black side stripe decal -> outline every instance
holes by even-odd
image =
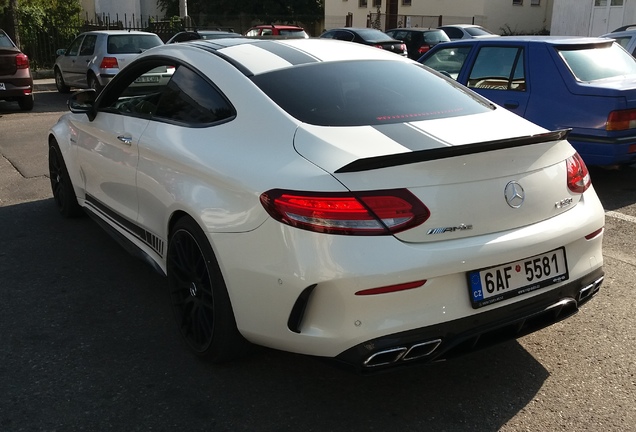
[[[161,256],[163,257],[166,243],[154,234],[144,229],[135,223],[122,216],[87,193],[85,200],[105,215],[122,228],[145,243]]]
[[[536,135],[461,145],[388,155],[359,159],[344,166],[335,171],[335,173],[345,173],[358,172],[434,160],[498,150],[567,139],[570,129],[565,129]]]

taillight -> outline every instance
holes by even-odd
[[[375,47],[380,49],[384,49],[385,48],[381,45],[375,44],[377,45],[372,45]]]
[[[263,193],[260,198],[262,205],[273,218],[285,224],[310,231],[333,234],[354,235],[390,235],[422,224],[430,215],[428,208],[411,193],[404,189],[350,193],[333,193],[301,192],[275,189]]]
[[[418,49],[418,53],[421,54],[423,54],[429,51],[430,49],[430,45],[423,45]]]
[[[567,185],[570,190],[575,193],[582,193],[586,191],[591,184],[591,178],[588,170],[583,160],[578,153],[576,153],[566,160],[567,170]]]
[[[119,68],[118,63],[116,57],[104,57],[101,62],[99,68],[105,69],[114,68]]]
[[[404,52],[408,51],[407,50],[407,48],[405,44],[401,44],[400,46],[400,50]]]
[[[29,67],[29,61],[28,57],[24,54],[22,53],[18,53],[15,58],[16,64],[17,69],[28,69]]]
[[[606,125],[606,130],[610,131],[614,131],[625,130],[636,128],[636,109],[631,109],[627,110],[619,110],[610,112]]]

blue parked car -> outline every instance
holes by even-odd
[[[588,165],[607,165],[636,163],[636,60],[615,42],[601,38],[542,36],[512,36],[485,39],[469,39],[437,45],[419,59],[420,63],[451,77],[499,105],[547,129],[571,129],[569,140]]]

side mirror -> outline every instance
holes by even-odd
[[[75,93],[69,98],[67,104],[69,109],[72,113],[79,114],[83,113],[87,115],[91,121],[94,119],[96,114],[94,108],[94,104],[97,97],[97,93],[95,89],[89,89],[85,90],[82,90]]]
[[[58,56],[65,55],[66,51],[66,49],[58,49],[56,52],[56,56]]]

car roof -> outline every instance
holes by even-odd
[[[159,36],[155,33],[142,31],[132,30],[94,30],[85,32],[81,34],[95,34],[118,35],[127,34],[140,35],[150,35]]]
[[[606,38],[610,38],[628,36],[636,36],[636,28],[632,30],[616,31],[602,35],[601,37]]]
[[[438,32],[444,31],[443,30],[436,28],[416,28],[410,27],[408,28],[395,28],[387,30],[386,31],[386,32],[391,31],[401,31],[420,32],[429,32],[433,31]]]
[[[139,58],[149,55],[175,55],[179,58],[185,49],[196,48],[217,54],[243,72],[247,76],[251,76],[287,68],[315,63],[362,60],[380,60],[399,61],[412,63],[414,61],[388,51],[349,42],[320,38],[275,39],[227,38],[225,39],[202,39],[160,46],[142,53]]]
[[[601,44],[608,44],[608,38],[596,37],[574,36],[548,36],[528,35],[526,36],[503,36],[495,38],[479,38],[458,40],[444,43],[444,46],[450,45],[481,44],[510,44],[522,42],[539,44],[560,45],[578,45]]]

